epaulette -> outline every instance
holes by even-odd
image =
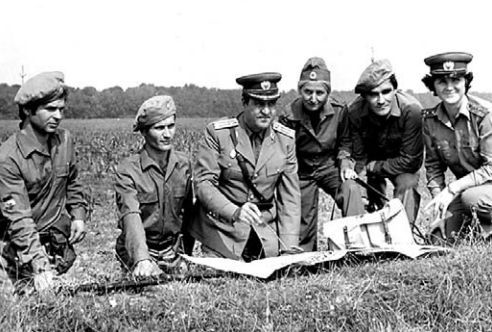
[[[481,98],[474,96],[470,98],[469,99],[468,108],[470,112],[480,117],[484,117],[489,113],[492,106],[490,102]]]
[[[424,109],[422,110],[422,114],[423,118],[429,118],[437,116],[437,107],[432,107],[434,108],[430,108]]]
[[[238,120],[235,118],[227,118],[229,119],[224,119],[216,121],[212,123],[215,130],[234,127],[238,126]]]
[[[273,128],[274,130],[283,134],[291,138],[295,138],[295,130],[294,130],[283,125],[278,122],[274,122],[273,124]]]

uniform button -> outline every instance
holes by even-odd
[[[251,200],[254,199],[254,195],[250,195],[249,199]]]
[[[258,173],[255,173],[254,176],[256,179],[258,177]]]

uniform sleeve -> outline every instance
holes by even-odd
[[[338,150],[337,159],[339,162],[340,168],[354,168],[355,162],[352,157],[353,143],[351,135],[350,124],[347,107],[343,107],[340,112],[339,121],[337,129],[337,134],[338,140],[337,144]]]
[[[426,171],[427,185],[428,189],[433,197],[439,193],[445,186],[445,173],[447,166],[441,159],[438,154],[437,147],[432,139],[432,135],[431,135],[428,121],[432,121],[430,119],[424,121],[423,132],[423,136],[425,144],[425,167]]]
[[[297,172],[297,160],[295,152],[295,144],[287,146],[287,162],[286,167],[279,179],[276,192],[277,204],[277,214],[279,222],[279,236],[283,244],[288,248],[293,245],[297,246],[299,245],[300,223],[300,208],[301,206],[299,182]]]
[[[78,170],[75,155],[75,150],[73,141],[69,135],[68,146],[70,159],[69,164],[69,174],[67,184],[67,201],[66,206],[68,211],[74,220],[85,220],[86,217],[87,203],[85,196],[84,189],[82,184],[78,177]]]
[[[492,181],[492,113],[488,113],[480,123],[478,127],[480,144],[479,142],[480,150],[480,154],[483,160],[482,166],[466,175],[453,183],[453,191],[461,192],[471,187],[481,185],[488,181]]]
[[[126,172],[117,170],[115,177],[115,184],[116,202],[118,210],[121,230],[124,234],[125,242],[125,247],[130,257],[130,261],[136,263],[146,259],[150,259],[146,242],[146,237],[144,227],[140,215],[140,205],[137,196],[137,191],[134,180],[130,174]]]
[[[7,230],[11,245],[15,252],[20,265],[30,264],[32,268],[33,273],[37,274],[44,271],[50,270],[49,260],[45,250],[40,241],[39,234],[36,228],[36,224],[32,218],[32,213],[28,195],[24,180],[17,167],[11,160],[0,161],[0,189],[1,211],[4,218],[2,221],[8,223]]]
[[[195,170],[195,187],[197,191],[197,197],[205,209],[231,222],[234,213],[239,206],[233,203],[218,189],[219,183],[219,178],[221,174],[221,169],[218,163],[220,153],[219,148],[220,148],[217,136],[213,133],[213,129],[209,126],[207,128],[203,139],[199,145],[197,155],[197,160]]]
[[[395,176],[404,173],[414,173],[418,171],[422,165],[423,159],[424,146],[422,134],[422,117],[421,108],[415,105],[407,112],[402,135],[402,143],[399,156],[398,157],[377,161],[374,168],[374,173],[384,176]]]

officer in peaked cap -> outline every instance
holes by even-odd
[[[424,110],[424,138],[426,149],[426,159],[425,164],[429,190],[433,198],[425,208],[433,212],[435,221],[431,228],[431,235],[453,242],[464,227],[472,218],[477,218],[482,226],[483,235],[487,237],[491,235],[492,203],[492,127],[491,104],[487,101],[467,94],[474,75],[467,68],[473,58],[471,54],[463,52],[447,52],[428,57],[424,61],[430,68],[430,72],[422,79],[424,83],[441,101],[434,107]],[[444,171],[449,168],[457,178],[453,181],[446,182]]]
[[[243,87],[242,94],[243,108],[236,117],[222,119],[211,123],[206,127],[204,139],[200,142],[195,170],[195,185],[199,212],[189,229],[190,233],[202,243],[202,250],[207,256],[223,257],[248,261],[299,250],[300,197],[295,150],[295,132],[274,120],[276,102],[280,95],[277,85],[281,78],[281,74],[268,72],[240,77],[235,81]]]
[[[171,96],[159,95],[146,100],[140,107],[135,118],[133,129],[140,132],[145,141],[143,148],[135,154],[121,161],[116,170],[115,181],[116,202],[119,214],[118,226],[123,231],[116,241],[116,253],[125,270],[131,271],[135,277],[156,276],[164,272],[170,273],[180,272],[181,264],[179,254],[185,252],[190,255],[194,243],[187,234],[185,227],[191,216],[193,209],[193,198],[191,181],[192,175],[191,161],[187,154],[174,149],[173,144],[176,131],[176,106]]]
[[[375,60],[364,69],[355,87],[355,92],[360,95],[349,104],[348,120],[350,129],[348,137],[343,140],[342,147],[348,143],[347,151],[352,145],[352,152],[348,157],[355,161],[354,169],[341,170],[349,177],[366,175],[368,184],[375,188],[380,192],[386,192],[386,179],[390,180],[394,186],[393,196],[400,199],[403,203],[410,222],[414,223],[418,213],[420,198],[418,190],[419,173],[423,160],[423,149],[421,105],[413,96],[399,89],[395,74],[389,59]],[[372,191],[367,191],[369,212],[380,208],[384,205],[384,200]]]
[[[53,274],[66,272],[74,262],[76,257],[73,244],[82,240],[86,234],[84,221],[87,207],[83,187],[78,177],[73,138],[68,131],[59,127],[65,108],[68,89],[64,82],[64,75],[60,72],[44,72],[29,79],[20,88],[14,98],[19,107],[20,130],[15,133],[0,146],[0,224],[4,225],[0,232],[0,247],[10,249],[1,251],[0,258],[0,289],[9,289],[8,284],[22,279],[32,279],[36,290],[40,291],[53,287]]]
[[[331,80],[330,73],[323,59],[318,57],[313,57],[308,59],[301,71],[298,86],[299,97],[289,104],[279,118],[280,122],[296,132],[296,148],[299,167],[298,171],[301,193],[301,223],[300,246],[307,251],[317,250],[317,228],[319,188],[321,188],[333,197],[344,216],[358,215],[364,213],[364,207],[362,201],[359,186],[352,180],[342,181],[338,162],[351,152],[339,149],[343,132],[348,129],[346,122],[347,110],[345,105],[330,97],[331,87]]]

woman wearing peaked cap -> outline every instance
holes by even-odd
[[[429,191],[433,197],[425,209],[432,209],[436,221],[431,229],[432,235],[453,241],[465,224],[464,219],[469,220],[473,217],[477,217],[485,231],[484,236],[488,236],[487,231],[490,227],[492,207],[492,104],[468,94],[473,75],[467,68],[472,59],[472,55],[464,52],[448,52],[427,57],[424,61],[430,68],[430,73],[421,80],[441,101],[438,105],[424,111],[424,137],[426,149],[426,157],[425,164]],[[445,172],[448,167],[457,179],[446,184]]]

